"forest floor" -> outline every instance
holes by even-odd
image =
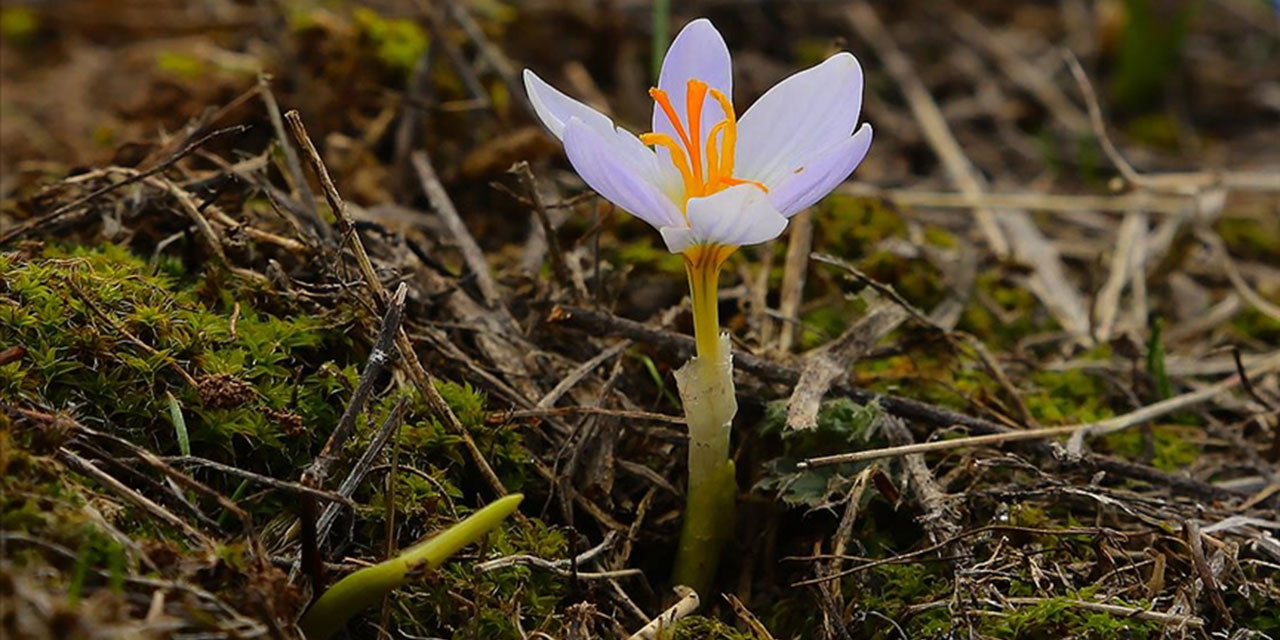
[[[672,373],[693,351],[683,264],[648,227],[587,190],[529,111],[518,71],[525,66],[639,131],[649,116],[654,45],[694,16],[711,17],[734,51],[737,100],[747,105],[777,80],[842,48],[856,54],[867,76],[863,112],[877,139],[852,180],[795,220],[782,240],[739,251],[725,268],[719,314],[733,336],[740,408],[732,440],[739,487],[737,523],[712,593],[657,633],[664,638],[780,639],[1011,638],[1280,638],[1280,81],[1280,17],[1260,0],[1132,0],[936,3],[694,1],[677,5],[656,35],[651,2],[80,0],[4,4],[0,16],[0,629],[5,638],[301,638],[295,624],[319,590],[353,570],[384,559],[510,491],[525,493],[522,515],[350,623],[350,638],[628,638],[676,601],[669,579],[684,505],[685,433]],[[360,384],[381,329],[398,335],[391,361]],[[324,483],[301,481],[319,455],[333,468]]]

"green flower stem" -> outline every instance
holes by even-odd
[[[439,534],[406,550],[398,556],[376,565],[355,571],[332,586],[320,597],[302,618],[299,625],[308,640],[326,640],[339,631],[351,617],[379,601],[393,589],[428,571],[436,569],[452,555],[465,546],[482,538],[516,510],[522,499],[522,494],[513,494],[495,501]]]
[[[694,247],[685,255],[690,284],[697,355],[675,373],[689,429],[689,445],[687,501],[674,574],[675,581],[691,588],[705,598],[714,578],[723,546],[733,528],[736,488],[734,463],[729,459],[730,429],[737,407],[732,376],[731,351],[728,334],[720,332],[718,320],[718,282],[721,265],[733,251],[732,247]]]

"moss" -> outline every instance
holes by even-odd
[[[1178,120],[1170,114],[1164,113],[1159,113],[1135,117],[1127,125],[1125,129],[1128,136],[1134,140],[1156,148],[1172,151],[1176,150],[1183,135]]]
[[[879,605],[889,608],[906,604],[917,604],[929,601],[946,594],[950,588],[950,581],[936,569],[937,565],[921,564],[885,564],[874,568],[868,582],[868,596],[866,603],[870,608]]]
[[[1231,322],[1231,326],[1242,338],[1259,341],[1265,344],[1273,344],[1280,343],[1280,321],[1263,313],[1252,307],[1240,311]]]
[[[825,199],[816,211],[815,229],[820,231],[824,237],[817,244],[838,255],[854,256],[869,254],[876,243],[889,237],[905,235],[906,227],[902,218],[878,200],[834,194]]]
[[[954,235],[944,229],[932,226],[928,226],[924,228],[924,240],[928,243],[941,248],[951,249],[956,247],[956,240]]]
[[[1223,594],[1228,608],[1232,611],[1239,628],[1259,632],[1275,638],[1280,632],[1280,609],[1275,606],[1274,593],[1268,593],[1261,589],[1250,589],[1246,590],[1230,590]],[[1249,579],[1261,582],[1267,579],[1264,575],[1271,571],[1254,564],[1241,567]]]
[[[1244,217],[1224,217],[1216,221],[1214,226],[1235,259],[1252,260],[1280,260],[1280,220],[1273,216]]]
[[[1024,395],[1024,401],[1036,419],[1047,424],[1060,424],[1096,422],[1113,416],[1114,412],[1107,402],[1107,389],[1104,382],[1081,368],[1064,371],[1036,371],[1030,376],[1036,387],[1036,391]]]
[[[31,449],[45,449],[25,438],[15,442],[9,430],[0,432],[0,437],[5,439],[5,472],[0,479],[0,512],[4,513],[5,530],[9,531],[40,534],[53,542],[74,548],[78,546],[91,522],[90,512],[86,510],[88,492],[74,480],[66,478],[64,470],[50,458],[33,453]]]
[[[908,259],[887,251],[876,251],[859,260],[858,267],[876,281],[889,284],[908,301],[918,308],[923,309],[931,308],[941,301],[946,292],[943,284],[944,278],[933,264],[923,259]]]
[[[881,565],[871,570],[865,580],[848,582],[845,593],[861,594],[861,607],[893,619],[912,638],[945,637],[974,623],[972,630],[984,637],[1014,640],[1046,640],[1067,637],[1095,640],[1142,640],[1158,637],[1160,623],[1126,616],[1092,611],[1079,607],[1077,601],[1095,601],[1092,591],[1086,590],[1063,597],[1050,597],[1034,603],[1011,607],[996,615],[970,618],[967,622],[956,619],[947,606],[939,606],[908,614],[910,609],[921,604],[944,601],[952,597],[952,581],[938,563]],[[869,618],[859,636],[886,640],[897,637],[896,632],[886,629],[879,619]],[[1038,591],[1030,579],[1014,578],[1008,584],[1005,595],[1011,597],[1030,597]],[[1135,609],[1146,609],[1149,603],[1112,600],[1107,603]]]
[[[278,477],[296,476],[335,425],[350,397],[367,356],[366,341],[353,338],[353,330],[368,320],[340,306],[326,310],[305,308],[218,270],[191,275],[176,261],[147,262],[115,245],[90,248],[47,247],[39,256],[0,253],[0,344],[21,346],[27,352],[19,360],[0,367],[0,394],[5,401],[50,410],[76,409],[78,421],[129,440],[163,456],[184,452],[173,415],[180,415],[192,454]],[[27,532],[76,551],[87,571],[118,563],[118,553],[106,545],[102,519],[136,541],[185,548],[188,539],[132,507],[94,497],[97,485],[69,472],[49,455],[63,443],[51,429],[13,431],[10,424],[0,424],[0,508],[8,530]],[[436,420],[416,391],[402,390],[374,399],[356,419],[357,433],[347,444],[350,458],[362,451],[397,402],[406,397],[408,405],[396,451],[402,470],[394,483],[401,548],[467,514],[469,504],[483,502],[459,439]],[[518,567],[477,576],[466,562],[447,566],[395,597],[396,615],[405,630],[446,630],[458,638],[517,637],[512,620],[534,629],[552,619],[563,591],[559,576]],[[490,420],[485,396],[470,386],[440,380],[439,391],[509,489],[524,485],[529,457],[519,431],[511,424]],[[290,495],[246,486],[239,478],[203,473],[199,478],[246,509],[257,523],[291,521],[297,505]],[[385,550],[385,482],[370,480],[358,492],[353,556],[380,557]],[[534,518],[491,537],[487,553],[526,553],[551,558],[566,556],[565,536]],[[218,592],[233,594],[247,579],[244,547],[226,543],[201,573]],[[226,387],[216,403],[206,388],[211,381]],[[201,383],[194,389],[179,370]],[[423,610],[422,601],[435,603],[437,610]],[[471,604],[457,607],[457,594]],[[219,521],[234,528],[234,517]]]
[[[646,267],[665,273],[684,276],[684,263],[682,257],[672,253],[654,243],[651,238],[645,238],[623,244],[617,248],[615,258],[618,264],[624,264],[633,265],[638,268]]]
[[[680,620],[668,630],[657,636],[663,640],[755,640],[755,636],[748,632],[738,630],[724,623],[714,619],[701,616],[690,616]]]
[[[899,621],[910,637],[944,637],[954,624],[946,607],[926,610],[907,618],[908,607],[947,598],[950,588],[950,580],[940,569],[941,565],[934,563],[890,564],[875,567],[863,582],[850,584],[847,592],[860,595],[861,607]],[[868,637],[887,640],[895,635],[883,628],[882,619],[870,618],[864,631]]]
[[[166,73],[175,75],[184,79],[193,80],[201,78],[210,72],[209,66],[199,58],[188,54],[170,51],[162,51],[157,54],[155,64],[157,70]]]
[[[246,456],[264,461],[306,457],[311,434],[328,432],[341,410],[336,398],[354,385],[355,363],[323,359],[324,352],[355,355],[343,330],[351,321],[340,312],[327,317],[301,313],[281,317],[242,303],[232,331],[233,286],[224,290],[228,300],[210,299],[190,282],[184,284],[168,272],[153,268],[119,247],[108,245],[94,249],[48,249],[40,260],[0,259],[6,273],[0,310],[0,343],[22,345],[28,352],[24,363],[0,368],[0,388],[14,397],[58,408],[79,405],[100,413],[91,417],[143,443],[160,445],[162,454],[176,453],[176,437],[171,429],[157,429],[158,418],[169,413],[165,392],[174,394],[184,412],[195,454],[215,458]],[[196,389],[185,383],[178,369],[195,378],[220,373],[252,387],[246,402],[233,406],[210,406]],[[291,433],[271,418],[268,410],[297,413],[308,428],[305,433]],[[284,438],[293,438],[293,449],[283,447]]]
[[[406,73],[410,71],[427,48],[428,40],[427,35],[417,23],[409,19],[386,18],[366,6],[354,9],[353,19],[363,35],[371,41],[376,48],[378,58],[388,66]]]
[[[0,36],[7,41],[20,44],[25,44],[33,40],[40,28],[40,19],[37,13],[28,7],[19,6],[0,9]]]
[[[564,580],[551,572],[523,567],[511,567],[478,574],[469,562],[454,562],[425,577],[419,585],[398,592],[393,599],[393,612],[402,628],[415,628],[427,635],[445,635],[459,640],[520,637],[516,621],[525,629],[534,629],[547,624],[563,594]],[[480,556],[503,556],[517,554],[528,554],[546,558],[564,558],[567,551],[567,541],[561,533],[536,520],[531,520],[529,526],[509,522],[502,530],[490,535]]]
[[[1187,432],[1199,430],[1186,427],[1159,425],[1146,430],[1139,428],[1132,428],[1109,435],[1103,439],[1110,451],[1127,458],[1137,460],[1145,459],[1148,449],[1148,433],[1150,438],[1151,466],[1167,471],[1176,471],[1185,469],[1194,463],[1202,453],[1201,447],[1193,443]]]
[[[849,325],[853,319],[862,315],[867,305],[860,299],[852,299],[839,304],[823,305],[801,315],[801,330],[800,348],[806,350],[823,345],[840,335]]]
[[[908,353],[872,360],[862,360],[855,364],[855,383],[872,391],[902,395],[959,410],[966,409],[974,400],[997,396],[999,386],[979,363],[967,357],[962,358],[953,352],[953,348],[940,340],[914,344]]]
[[[1050,526],[1052,522],[1045,510],[1042,508],[1034,505],[1022,503],[1010,505],[1009,512],[1009,523],[1014,526],[1033,528],[1046,528]]]
[[[986,632],[997,638],[1028,640],[1047,640],[1065,637],[1075,637],[1090,640],[1145,640],[1159,636],[1160,622],[1148,621],[1125,616],[1092,611],[1079,607],[1077,600],[1090,600],[1084,593],[1069,597],[1048,598],[1034,604],[1016,607],[996,622],[990,623]],[[1135,608],[1145,608],[1144,603],[1110,602],[1117,605]]]
[[[994,268],[980,272],[975,280],[976,293],[963,313],[958,328],[975,335],[990,347],[1002,349],[1011,347],[1021,340],[1031,335],[1052,330],[1056,325],[1047,314],[1041,312],[1040,305],[1033,293],[1006,277],[1002,269]],[[995,311],[987,305],[995,305]]]
[[[25,348],[25,356],[0,368],[0,393],[6,401],[55,411],[72,410],[80,422],[148,448],[159,455],[192,454],[256,471],[289,475],[312,457],[312,446],[331,430],[354,383],[356,364],[344,358],[363,359],[344,332],[351,319],[342,312],[320,317],[284,306],[271,313],[248,302],[255,290],[212,273],[190,278],[178,264],[165,261],[154,267],[116,245],[92,248],[46,248],[40,257],[0,256],[0,343]],[[47,535],[63,522],[78,522],[80,485],[55,463],[13,452],[6,481],[15,483],[40,506],[65,505],[52,511],[31,510],[28,526]],[[128,536],[182,541],[180,535],[125,507],[117,525]],[[241,390],[236,403],[211,403],[178,372],[195,379],[231,381]],[[240,503],[264,521],[288,506],[287,497],[270,491]],[[52,451],[30,433],[22,433],[15,446],[30,452]],[[215,475],[202,480],[229,496],[240,480]],[[25,513],[29,505],[5,503],[5,517]],[[187,430],[185,445],[171,417],[175,409]],[[243,298],[238,315],[233,312],[237,298]]]
[[[520,435],[510,424],[489,421],[484,395],[469,386],[441,380],[438,384],[438,389],[463,426],[471,435],[508,489],[519,490],[525,483],[525,464],[529,458]],[[409,395],[411,400],[409,416],[400,432],[400,441],[403,454],[412,458],[420,457],[430,459],[425,468],[463,469],[468,463],[461,436],[453,433],[430,414],[425,402],[415,391]],[[386,397],[374,413],[374,418],[368,429],[371,438],[375,427],[392,407],[395,399]],[[360,444],[353,444],[352,448],[359,448]]]

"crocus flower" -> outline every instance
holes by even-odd
[[[704,595],[712,582],[724,540],[732,532],[736,473],[729,455],[730,428],[737,409],[729,340],[719,329],[717,283],[722,265],[738,246],[769,241],[782,233],[790,217],[818,201],[845,179],[866,155],[873,135],[869,124],[855,129],[860,111],[863,80],[859,62],[849,53],[838,53],[816,66],[794,74],[765,93],[739,120],[733,107],[731,59],[723,39],[708,20],[698,19],[686,26],[673,42],[664,59],[657,86],[649,92],[655,103],[651,132],[638,136],[617,127],[608,117],[558,91],[526,69],[524,77],[529,100],[545,126],[563,142],[569,160],[587,184],[611,202],[659,229],[669,250],[684,257],[690,288],[697,356],[675,373],[689,429],[689,477],[686,509],[673,577]]]
[[[769,90],[738,119],[732,103],[731,57],[722,36],[706,18],[689,22],[673,41],[664,60],[657,86],[648,92],[655,102],[651,132],[638,136],[616,126],[609,117],[563,94],[526,68],[523,76],[529,99],[542,123],[560,140],[575,171],[600,195],[659,230],[669,250],[696,262],[721,262],[738,246],[760,243],[780,236],[792,216],[821,199],[850,175],[868,151],[873,131],[868,123],[856,128],[864,79],[857,59],[846,51],[833,55],[818,65],[794,74]]]

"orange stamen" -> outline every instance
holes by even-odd
[[[699,184],[705,184],[703,180],[703,169],[700,152],[701,142],[700,129],[702,117],[702,113],[708,86],[705,82],[697,79],[690,79],[687,84],[687,112],[689,132],[689,139],[686,143],[690,154],[690,158],[694,176]],[[698,195],[705,195],[705,193],[699,193]]]
[[[717,123],[708,134],[706,144],[707,171],[706,184],[716,184],[718,175],[718,154],[716,144],[717,136],[722,127],[723,123]]]
[[[686,122],[681,122],[666,92],[655,87],[650,89],[650,95],[670,122],[679,138],[679,143],[668,134],[648,133],[639,137],[645,145],[665,147],[670,153],[671,161],[682,177],[684,190],[680,211],[685,212],[689,198],[711,195],[728,187],[744,184],[753,185],[768,194],[768,188],[760,182],[733,177],[737,131],[736,116],[729,98],[722,92],[697,79],[690,79],[687,84],[686,107]],[[725,117],[710,129],[705,140],[701,136],[701,116],[708,92],[718,103]],[[705,175],[702,155],[705,149]]]
[[[644,145],[659,146],[664,147],[670,151],[673,164],[682,176],[686,193],[690,193],[700,187],[689,168],[688,160],[681,146],[668,134],[647,133],[638,137]]]
[[[717,89],[711,89],[711,95],[719,103],[725,118],[720,124],[724,125],[724,136],[721,148],[723,152],[720,161],[719,174],[725,176],[732,176],[734,167],[736,144],[736,118],[734,110],[727,96]]]
[[[706,150],[708,172],[707,181],[708,184],[715,184],[721,176],[727,176],[728,174],[723,173],[717,150],[717,137],[727,129],[730,123],[726,120],[718,123],[712,128],[707,137]],[[726,154],[732,155],[733,151],[732,147],[725,147],[721,142],[720,149],[724,150]]]
[[[755,186],[765,193],[769,193],[769,188],[762,183],[757,181],[751,180],[740,179],[727,176],[721,176],[718,181],[726,186],[735,186],[745,184]]]
[[[670,101],[668,94],[662,90],[655,87],[649,90],[650,95],[660,107],[671,123],[674,127],[678,135],[686,148],[691,147],[691,141],[685,130]]]

